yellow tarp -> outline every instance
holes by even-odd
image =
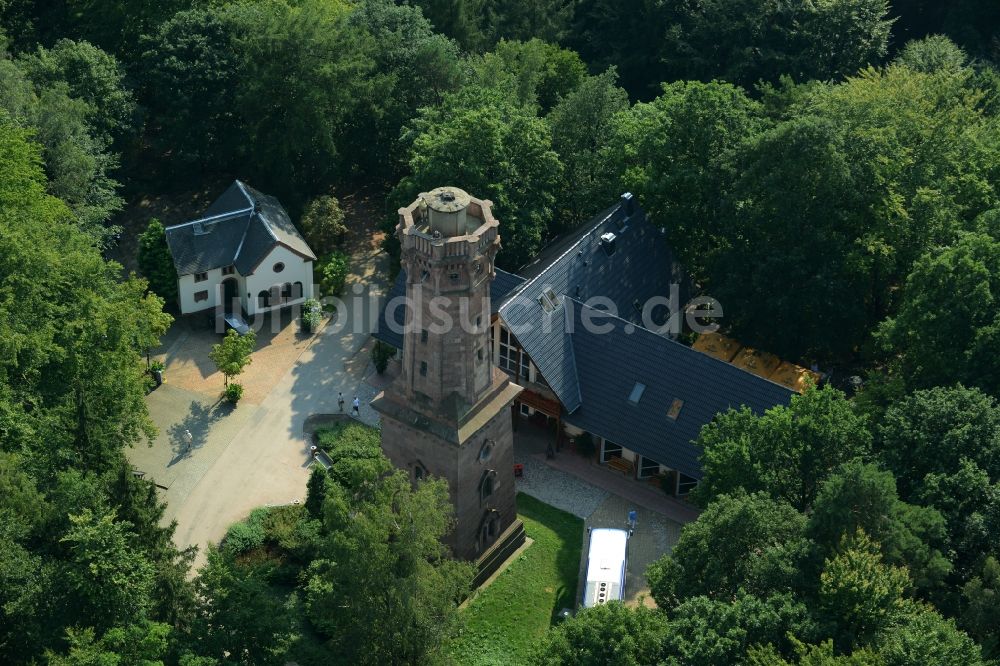
[[[817,385],[821,376],[817,373],[779,358],[773,354],[745,347],[737,341],[717,333],[705,333],[698,336],[692,347],[693,349],[732,364],[756,375],[773,381],[801,393],[811,384]]]
[[[727,362],[731,362],[738,352],[742,349],[742,345],[736,341],[717,333],[705,333],[700,334],[692,346],[696,350]]]
[[[810,385],[814,386],[819,384],[820,374],[789,362],[783,362],[768,379],[785,386],[800,393],[804,392]]]
[[[770,353],[744,347],[733,360],[732,364],[765,378],[769,378],[780,366],[782,363],[781,359]]]

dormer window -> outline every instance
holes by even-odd
[[[231,275],[235,273],[235,266],[233,265],[228,265],[230,266],[223,267],[222,270],[222,274],[225,275]]]
[[[200,272],[194,274],[194,282],[202,282],[208,279],[208,272]]]

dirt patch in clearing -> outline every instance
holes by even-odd
[[[348,234],[345,244],[345,251],[352,256],[367,255],[380,251],[385,234],[381,228],[386,216],[386,197],[384,192],[371,188],[363,188],[355,192],[338,197],[345,214],[345,221],[348,228]]]
[[[116,246],[107,251],[108,258],[121,263],[127,273],[138,272],[137,256],[139,235],[145,230],[152,219],[157,218],[166,226],[182,223],[196,218],[224,191],[226,186],[232,182],[232,178],[216,177],[207,179],[197,189],[156,194],[144,194],[133,198],[122,212],[112,222],[122,227],[121,236]]]

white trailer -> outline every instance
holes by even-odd
[[[600,528],[591,530],[588,557],[586,584],[583,602],[583,608],[593,607],[612,601],[621,601],[624,597],[629,532],[621,529]]]

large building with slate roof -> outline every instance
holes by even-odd
[[[212,309],[219,305],[251,315],[303,301],[313,294],[313,262],[317,258],[276,198],[261,193],[237,179],[198,219],[166,228],[166,238],[178,275],[179,308],[183,314]]]
[[[789,401],[794,391],[675,341],[674,337],[687,295],[685,275],[671,254],[662,232],[628,194],[622,199],[570,235],[552,244],[516,275],[498,270],[491,291],[493,362],[524,387],[514,406],[522,418],[555,420],[560,439],[590,432],[597,446],[599,461],[630,470],[637,478],[665,475],[678,495],[687,494],[701,476],[697,448],[691,443],[703,426],[728,408],[746,406],[758,413]],[[405,276],[400,276],[382,313],[375,338],[400,349],[405,315]]]

